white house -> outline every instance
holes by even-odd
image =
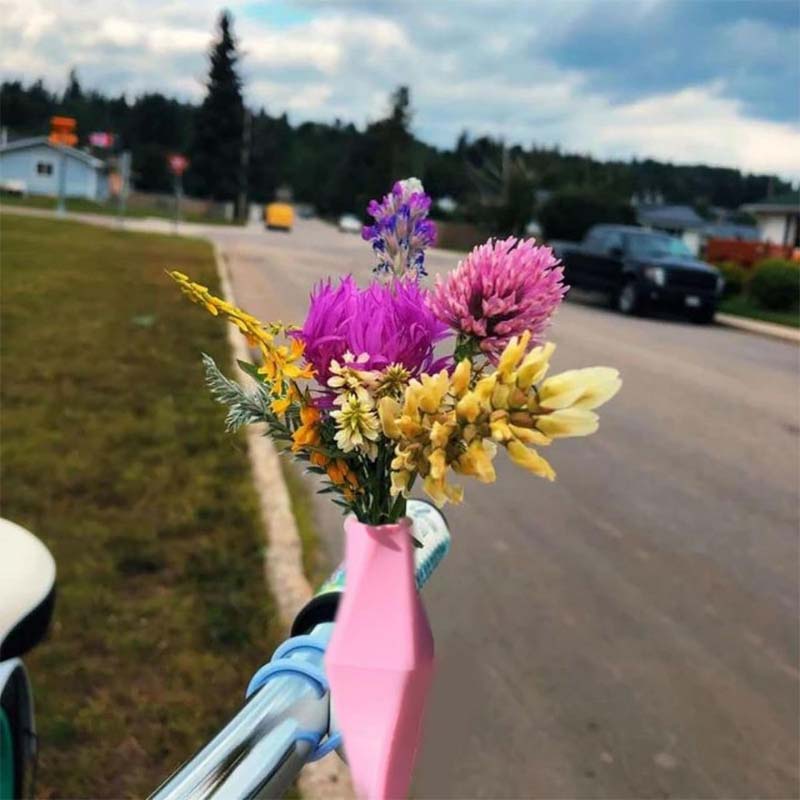
[[[761,240],[772,244],[800,248],[800,192],[791,192],[766,199],[761,202],[742,206],[742,210],[755,217]]]
[[[96,201],[105,200],[108,194],[108,181],[104,162],[78,149],[54,145],[44,135],[10,142],[0,145],[0,187],[14,187],[15,190],[34,195],[58,196],[62,178],[60,169],[64,168],[65,197],[78,197]]]

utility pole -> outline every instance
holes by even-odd
[[[240,158],[239,192],[237,203],[237,212],[240,221],[246,224],[248,216],[248,170],[250,158],[252,127],[252,116],[250,110],[245,106],[243,110],[243,131]]]
[[[510,191],[510,155],[504,136],[501,140],[501,157],[502,193],[502,202],[504,205],[508,203]]]
[[[56,211],[59,216],[64,216],[66,212],[65,198],[66,196],[66,176],[67,164],[66,147],[62,144],[58,145],[59,155],[58,193],[57,206]]]
[[[130,180],[131,153],[128,149],[120,153],[118,161],[118,168],[120,180],[117,211],[120,227],[124,227],[124,221],[126,210],[126,204]]]
[[[182,173],[176,173],[174,177],[175,211],[174,226],[176,234],[178,232],[180,219],[180,210],[182,194]]]

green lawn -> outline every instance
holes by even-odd
[[[5,212],[17,207],[55,210],[57,206],[57,198],[32,195],[21,197],[3,193],[0,197],[0,208]],[[100,203],[82,198],[70,198],[65,201],[65,207],[68,212],[98,214],[108,216],[117,216],[118,210],[116,202]],[[150,207],[127,207],[125,216],[133,218],[158,217],[172,220],[175,213],[154,205]],[[192,222],[210,225],[226,225],[235,224],[222,219],[201,214],[184,212],[181,216],[181,221]]]
[[[210,245],[201,241],[107,230],[68,222],[3,215],[0,220],[0,256],[2,260],[2,388],[2,515],[32,529],[50,546],[58,565],[58,597],[51,637],[27,658],[35,688],[40,746],[39,797],[140,797],[148,794],[240,705],[248,677],[269,657],[276,642],[271,602],[263,581],[263,536],[243,440],[224,433],[224,410],[208,399],[199,357],[201,350],[228,364],[224,326],[185,300],[164,273],[164,267],[178,268],[211,287],[217,285]]]
[[[731,314],[794,327],[800,327],[800,311],[773,311],[765,310],[757,306],[747,297],[742,295],[724,299],[719,306],[720,311]]]

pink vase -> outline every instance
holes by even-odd
[[[352,516],[345,519],[346,546],[345,557],[346,579],[344,595],[337,613],[336,622],[325,660],[334,711],[357,795],[365,800],[396,800],[407,797],[417,749],[419,745],[425,702],[434,671],[434,650],[432,633],[415,585],[411,522],[406,518],[393,525],[372,526],[363,524]]]

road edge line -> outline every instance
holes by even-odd
[[[267,546],[264,558],[264,571],[268,589],[273,597],[282,625],[288,630],[300,608],[311,598],[313,591],[303,569],[302,544],[292,509],[291,498],[280,464],[280,457],[271,440],[263,435],[263,427],[250,425],[245,431],[253,481],[257,493]],[[347,767],[335,756],[305,765],[298,779],[301,796],[317,800],[351,800],[354,796]],[[216,241],[211,241],[222,294],[227,302],[237,305],[226,255]],[[250,357],[244,338],[232,325],[226,325],[228,342],[232,352],[235,368],[240,371],[236,360],[249,361]]]
[[[800,330],[776,323],[772,323],[729,314],[722,312],[716,312],[715,321],[724,326],[771,338],[800,344]]]

